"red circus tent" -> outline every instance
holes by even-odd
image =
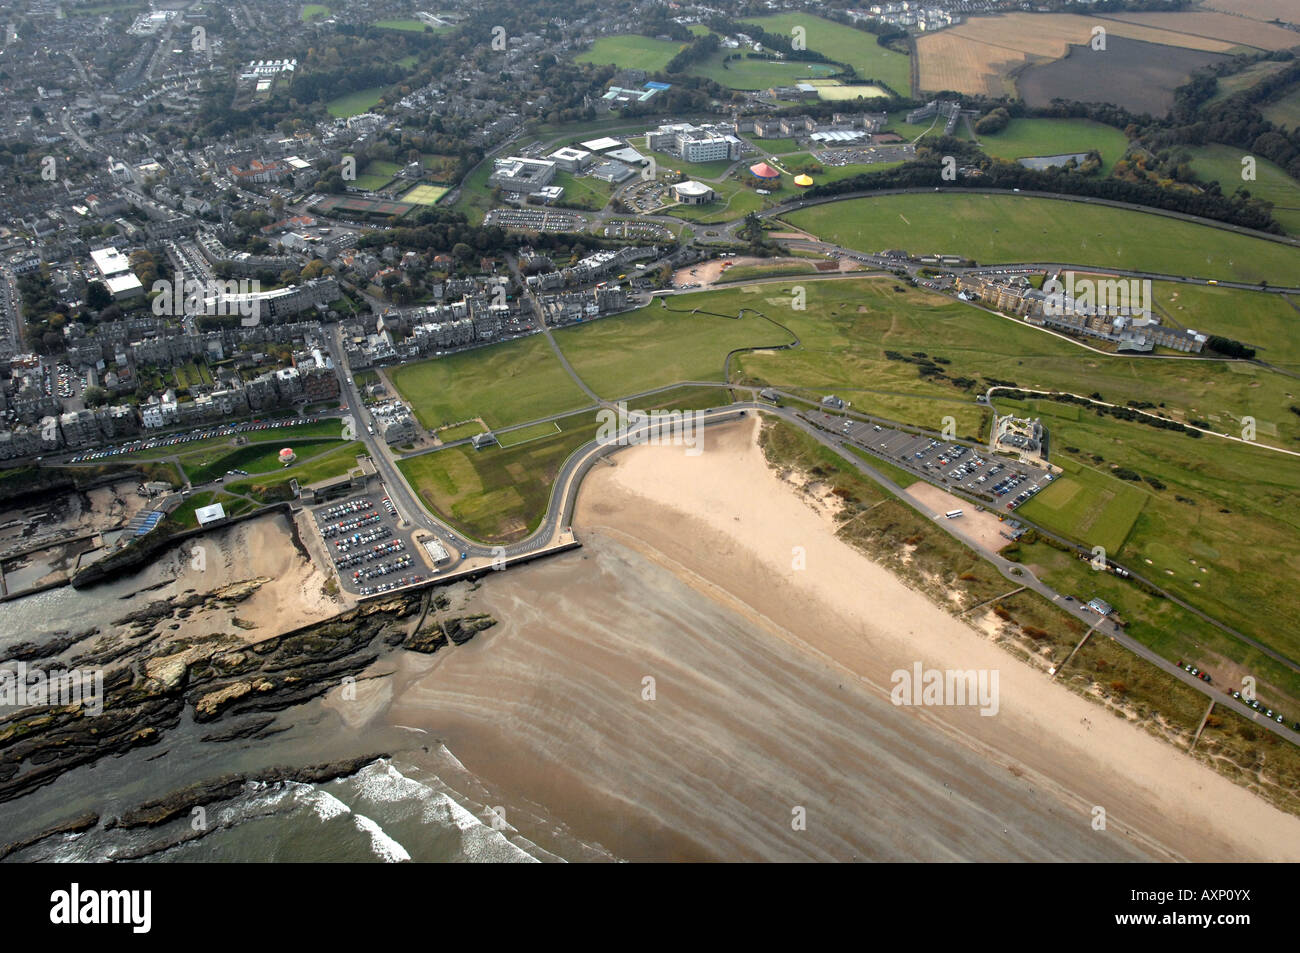
[[[765,162],[760,162],[750,167],[750,172],[758,178],[767,179],[779,179],[780,173]]]

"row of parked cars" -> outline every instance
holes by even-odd
[[[1244,697],[1241,692],[1234,690],[1231,694],[1233,698],[1241,702],[1253,710],[1260,713],[1279,724],[1285,724],[1285,716],[1266,707],[1256,699]],[[1191,664],[1186,664],[1180,659],[1177,664],[1190,674],[1208,683],[1212,683],[1212,677],[1206,672]],[[1292,730],[1300,731],[1300,720],[1292,723]]]
[[[373,505],[370,500],[365,498],[334,505],[320,512],[321,518],[327,520],[336,519],[348,514],[373,509]]]
[[[70,458],[69,462],[76,463],[107,458],[142,451],[180,445],[199,440],[252,432],[270,430],[316,422],[324,418],[313,416],[298,418],[287,418],[271,421],[254,421],[246,424],[226,425],[197,429],[187,433],[163,436],[147,439],[137,439],[121,445],[78,454]]]
[[[321,531],[324,538],[329,538],[350,532],[362,526],[369,525],[379,522],[381,518],[377,511],[372,510],[368,513],[324,527]]]
[[[356,533],[348,537],[334,541],[337,553],[342,554],[355,547],[366,545],[391,534],[391,530],[385,525],[364,533]]]
[[[337,559],[336,563],[339,569],[349,568],[363,562],[370,562],[374,560],[399,553],[404,549],[405,545],[402,540],[398,539],[379,544],[368,550],[361,550]]]
[[[423,580],[423,576],[415,574],[374,586],[361,587],[358,591],[360,595],[369,595],[388,591],[399,588],[403,586],[416,584]]]
[[[414,558],[409,554],[387,563],[382,563],[368,569],[354,571],[353,576],[354,582],[363,579],[370,579],[386,575],[409,568],[412,564]]]

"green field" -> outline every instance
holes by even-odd
[[[744,21],[757,24],[768,32],[792,37],[794,27],[803,27],[808,49],[820,53],[837,62],[852,66],[860,78],[879,80],[889,85],[898,95],[907,96],[910,92],[910,56],[879,46],[875,35],[804,13],[788,13],[775,16],[754,18]]]
[[[715,53],[706,60],[691,67],[688,71],[690,75],[705,77],[731,89],[758,90],[781,86],[789,86],[812,79],[828,78],[841,70],[835,64],[772,60],[749,57],[742,51],[724,49]],[[741,58],[728,60],[729,56],[738,56]]]
[[[980,135],[978,143],[989,156],[1011,160],[1023,158],[1088,152],[1095,149],[1102,155],[1102,175],[1109,175],[1117,161],[1123,157],[1128,147],[1127,138],[1121,130],[1094,121],[1078,119],[1014,118],[1001,133]]]
[[[633,34],[597,38],[590,49],[575,57],[576,62],[598,65],[614,65],[621,69],[639,69],[651,73],[662,71],[685,45],[675,41],[662,40]]]
[[[1101,546],[1109,553],[1119,553],[1145,505],[1148,494],[1130,483],[1093,468],[1076,466],[1025,503],[1019,510],[1025,517],[1090,547]]]
[[[560,365],[545,337],[539,334],[424,361],[402,365],[389,371],[390,380],[411,406],[423,427],[432,428],[480,416],[493,429],[577,409],[591,403]]]
[[[251,476],[236,482],[227,483],[224,488],[226,492],[250,497],[259,502],[267,503],[289,498],[288,482],[295,478],[301,486],[342,475],[355,467],[358,454],[364,453],[364,444],[360,442],[349,442],[343,444],[337,449],[308,461],[304,461],[268,474]]]
[[[604,208],[613,192],[613,186],[597,179],[589,177],[578,177],[567,171],[558,171],[551,184],[566,189],[561,199],[562,203],[579,207],[586,210],[597,211]]]
[[[330,100],[326,105],[329,114],[336,118],[349,118],[369,111],[378,104],[385,91],[386,87],[372,87]]]
[[[1206,104],[1214,105],[1234,94],[1250,88],[1263,79],[1286,68],[1286,62],[1263,61],[1251,65],[1237,73],[1217,78],[1218,89],[1215,95]]]
[[[726,353],[735,347],[782,344],[790,339],[786,333],[765,320],[747,312],[741,320],[730,317],[670,312],[658,302],[636,311],[554,331],[555,339],[573,368],[590,388],[603,397],[612,399],[687,380],[721,381]],[[672,308],[683,309],[706,305],[706,295],[681,295],[670,298]],[[736,314],[737,308],[724,308],[721,313]]]
[[[229,470],[242,469],[254,475],[275,471],[283,468],[278,457],[281,446],[290,446],[295,451],[298,461],[305,462],[316,456],[339,448],[343,444],[342,440],[330,439],[315,441],[293,441],[272,444],[264,443],[251,444],[226,452],[202,452],[181,458],[180,463],[191,483],[199,485],[221,477]]]
[[[484,426],[477,421],[472,420],[464,423],[454,424],[437,431],[438,438],[444,443],[448,443],[471,437],[477,434],[487,432]]]
[[[313,20],[326,18],[330,16],[331,12],[330,8],[321,4],[304,4],[301,9],[300,18],[302,22],[309,22]]]
[[[1255,197],[1273,203],[1273,217],[1292,235],[1300,234],[1300,183],[1286,174],[1283,169],[1263,157],[1255,156],[1255,181],[1242,180],[1244,154],[1240,149],[1216,144],[1191,149],[1192,167],[1199,180],[1206,183],[1217,181],[1223,194],[1230,195],[1242,188]]]
[[[1164,320],[1205,333],[1232,338],[1257,349],[1257,359],[1300,373],[1300,313],[1281,295],[1208,286],[1157,282],[1153,286],[1156,310]]]
[[[1266,119],[1280,126],[1293,130],[1300,128],[1300,85],[1258,108]]]
[[[1154,214],[1077,202],[1012,195],[953,195],[913,194],[875,197],[826,204],[789,213],[783,217],[797,227],[843,246],[873,252],[886,248],[903,248],[915,254],[938,253],[960,254],[985,263],[1045,261],[1256,282],[1291,283],[1300,271],[1300,249],[1219,229]]]
[[[542,422],[523,427],[519,429],[498,435],[498,443],[505,448],[509,448],[538,439],[544,438],[561,432],[562,428],[554,422]]]
[[[455,447],[403,459],[397,464],[424,504],[434,513],[449,521],[472,538],[485,543],[510,543],[524,538],[539,525],[546,512],[552,486],[562,464],[574,450],[596,437],[596,417],[594,412],[584,412],[560,419],[561,432],[508,447],[488,447],[478,450],[470,446]]]
[[[1084,412],[1077,421],[1055,416],[1053,403],[1034,400],[1031,408],[1051,434],[1054,462],[1068,468],[1069,474],[1020,508],[1022,515],[1089,545],[1106,545],[1108,554],[1210,614],[1295,657],[1300,647],[1300,625],[1290,610],[1292,581],[1300,571],[1300,469],[1292,461],[1248,445],[1207,438],[1200,440]],[[1139,482],[1115,479],[1112,467],[1128,468],[1144,478]],[[1134,509],[1139,510],[1121,545],[1114,545]],[[1102,513],[1094,518],[1089,511],[1094,503],[1101,503]]]

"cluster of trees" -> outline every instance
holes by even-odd
[[[1010,123],[1011,117],[1005,106],[998,106],[981,117],[975,124],[975,132],[979,134],[994,134],[1002,132]]]
[[[1196,145],[1212,142],[1235,146],[1276,163],[1294,178],[1300,179],[1300,129],[1285,129],[1267,120],[1258,109],[1259,105],[1300,88],[1300,63],[1288,51],[1264,56],[1238,58],[1234,63],[1239,70],[1265,59],[1288,62],[1287,66],[1249,88],[1216,103],[1208,102],[1218,92],[1218,77],[1214,71],[1203,71],[1177,91],[1172,123],[1168,128],[1155,133],[1152,138],[1158,144],[1186,143]]]
[[[1000,190],[1015,189],[1084,196],[1169,210],[1218,220],[1258,230],[1280,233],[1282,228],[1272,219],[1270,206],[1242,196],[1225,196],[1216,192],[1171,191],[1150,183],[1080,175],[1065,166],[1044,170],[1029,169],[1017,163],[990,159],[969,142],[952,137],[932,137],[922,140],[915,159],[893,169],[872,172],[809,188],[806,193],[810,197],[828,197],[856,192],[961,185]],[[954,156],[959,167],[978,168],[979,176],[961,175],[956,182],[945,181],[942,175],[944,157]],[[1100,159],[1094,156],[1079,168],[1084,169]]]
[[[1257,350],[1232,339],[1216,335],[1212,335],[1207,338],[1207,347],[1220,354],[1230,357],[1246,360],[1253,360]]]

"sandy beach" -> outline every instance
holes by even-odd
[[[1045,679],[836,538],[828,511],[802,500],[768,467],[755,443],[756,421],[710,430],[707,452],[691,459],[675,448],[631,448],[591,474],[582,490],[575,524],[583,550],[488,578],[468,599],[503,622],[473,642],[420,662],[393,697],[390,720],[436,734],[487,785],[532,806],[540,804],[578,835],[628,859],[1045,860],[1293,860],[1300,857],[1300,823],[1172,748]],[[990,669],[1000,672],[1000,711],[989,718],[970,707],[897,707],[889,702],[890,674],[917,662],[933,668]],[[1106,831],[1092,829],[1094,807],[1106,809]],[[794,549],[802,546],[806,568],[795,568]]]

